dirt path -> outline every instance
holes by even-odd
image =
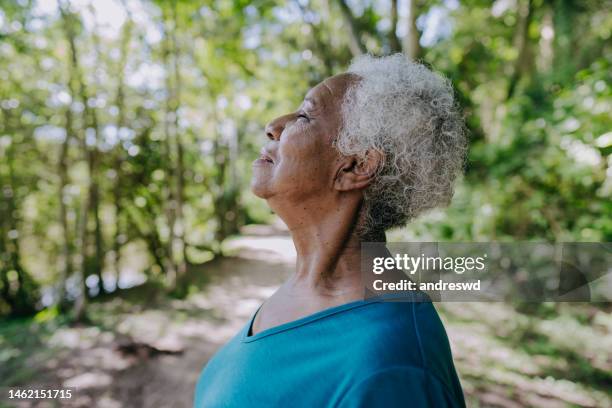
[[[179,355],[163,355],[123,370],[113,383],[111,399],[123,402],[120,406],[141,407],[191,407],[194,387],[202,367],[212,354],[244,325],[264,299],[271,295],[289,272],[294,260],[293,245],[287,236],[245,236],[230,243],[237,256],[216,260],[200,268],[202,273],[211,277],[211,281],[202,292],[192,295],[185,301],[173,301],[173,311],[182,316],[175,320],[169,318],[159,328],[162,337],[160,342],[179,343],[185,351]],[[148,320],[145,315],[133,318]],[[103,407],[119,406],[110,404]]]
[[[25,362],[32,380],[18,381],[22,386],[51,388],[60,386],[76,388],[75,397],[58,405],[48,401],[23,401],[0,406],[31,407],[162,408],[192,407],[194,387],[202,367],[213,353],[242,327],[265,298],[272,293],[288,273],[295,260],[293,245],[286,233],[269,227],[247,229],[247,234],[229,242],[227,248],[233,256],[217,259],[191,270],[197,281],[206,282],[185,300],[153,301],[154,306],[144,306],[117,298],[111,301],[90,305],[90,311],[96,325],[81,327],[60,326],[44,332],[39,328],[35,334],[41,337],[39,347]]]

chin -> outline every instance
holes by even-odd
[[[270,189],[267,183],[262,181],[255,178],[251,181],[251,190],[254,195],[258,197],[263,199],[267,199],[272,195],[270,191]]]
[[[271,195],[273,174],[271,171],[271,165],[253,165],[253,170],[250,187],[254,195],[258,197],[263,199],[267,199]]]

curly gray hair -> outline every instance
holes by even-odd
[[[366,55],[356,58],[347,71],[360,79],[346,91],[342,107],[343,125],[334,144],[341,154],[355,156],[363,160],[369,150],[376,149],[385,156],[372,184],[366,189],[359,232],[362,236],[403,225],[426,210],[438,206],[448,204],[453,194],[453,182],[462,170],[467,148],[467,141],[464,122],[453,96],[453,90],[449,80],[420,64],[411,61],[401,53],[379,58]]]

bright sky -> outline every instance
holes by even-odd
[[[105,0],[101,1],[81,0],[71,0],[70,3],[74,10],[78,11],[81,15],[85,26],[87,30],[92,30],[97,23],[99,34],[105,37],[112,38],[117,38],[126,19],[126,11],[121,1],[115,0]],[[150,15],[155,12],[155,9],[147,6],[144,2],[137,0],[127,0],[126,4],[136,25],[145,31],[148,42],[155,43],[161,40],[161,32],[157,26],[151,20]],[[42,17],[45,16],[58,16],[58,4],[57,0],[37,0],[34,10],[34,15]]]
[[[72,7],[82,15],[86,29],[91,30],[97,23],[99,35],[110,38],[116,38],[126,18],[126,11],[121,1],[115,0],[92,1],[88,0],[71,0]],[[424,30],[421,40],[422,46],[428,46],[449,35],[451,28],[448,16],[449,11],[458,8],[458,0],[445,0],[443,5],[431,7],[429,14],[419,17],[418,26]],[[126,3],[136,24],[146,31],[147,42],[155,43],[161,40],[161,33],[159,29],[151,20],[149,16],[155,10],[138,0],[127,0]],[[55,16],[58,12],[58,0],[37,0],[34,14],[40,16]],[[399,13],[398,36],[403,37],[407,33],[406,18],[409,13],[409,0],[404,0],[399,3]],[[299,9],[290,5],[277,11],[277,17],[287,22],[294,22],[301,18]],[[387,1],[376,0],[374,4],[377,11],[385,15],[389,6]],[[350,4],[359,14],[363,8],[360,2],[348,0]],[[388,19],[383,19],[380,25],[380,29],[386,29],[389,24]],[[513,0],[497,0],[497,3],[511,2]]]

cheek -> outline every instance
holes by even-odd
[[[296,125],[296,130],[290,134],[283,140],[280,141],[279,150],[281,160],[286,158],[297,163],[302,163],[314,166],[324,157],[330,148],[326,143],[321,131],[316,127],[311,127],[307,125]]]
[[[321,139],[314,135],[303,134],[295,136],[293,139],[281,142],[279,149],[279,153],[280,163],[279,170],[287,172],[288,175],[303,177],[320,173],[324,166],[326,153],[326,147],[321,141]]]
[[[332,155],[332,148],[324,143],[322,139],[314,136],[300,135],[279,145],[279,155],[280,160],[279,164],[275,169],[275,180],[282,186],[282,190],[289,192],[294,192],[298,196],[302,197],[307,196],[313,193],[320,193],[329,185],[334,159]]]

